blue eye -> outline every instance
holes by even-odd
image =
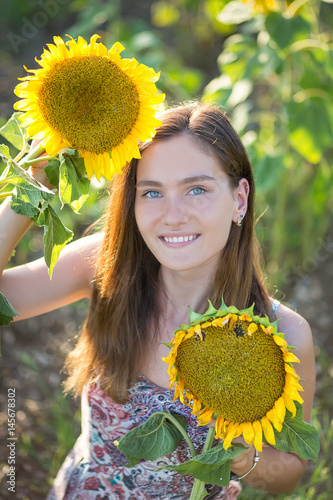
[[[190,192],[194,195],[199,195],[205,192],[206,190],[204,188],[198,187],[192,188]]]
[[[156,191],[146,191],[148,192],[144,193],[144,196],[150,198],[156,198],[160,197],[160,193]]]

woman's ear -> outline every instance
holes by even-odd
[[[247,205],[249,192],[250,188],[247,179],[243,178],[239,181],[238,187],[234,190],[235,204],[235,208],[232,220],[239,225],[241,224],[241,221],[244,217],[246,213],[247,209]]]

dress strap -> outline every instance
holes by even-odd
[[[281,302],[276,299],[274,299],[272,303],[272,314],[275,315],[276,315],[276,313],[277,309],[280,304],[280,303]]]

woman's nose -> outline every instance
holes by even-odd
[[[173,196],[166,199],[165,204],[164,211],[162,217],[162,221],[165,225],[170,226],[177,226],[186,223],[188,219],[188,212],[184,203],[179,196]]]

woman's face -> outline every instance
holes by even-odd
[[[223,171],[215,158],[202,152],[187,135],[178,135],[165,140],[155,142],[142,153],[142,159],[138,160],[135,212],[138,227],[145,242],[162,266],[173,271],[183,271],[194,270],[204,267],[208,271],[216,266],[221,252],[227,241],[232,221],[236,221],[240,213],[245,214],[247,197],[245,185],[247,181],[243,179],[236,190],[231,189],[227,175]]]

